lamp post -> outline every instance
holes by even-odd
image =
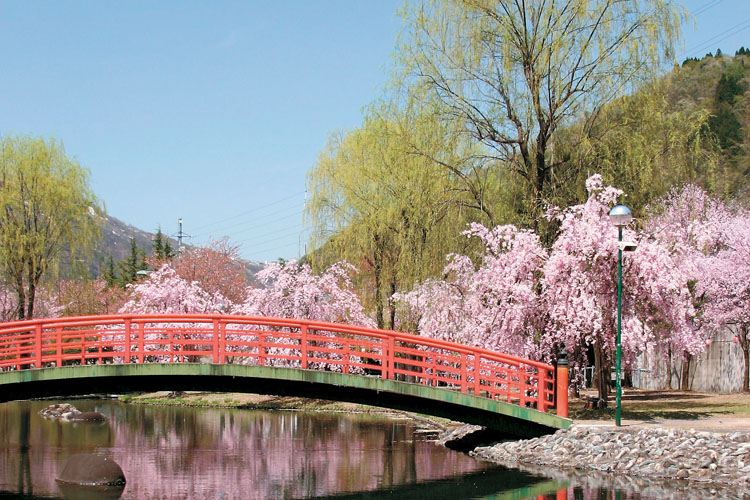
[[[617,301],[617,326],[616,349],[616,415],[615,422],[616,426],[621,426],[621,397],[622,393],[621,382],[621,361],[622,357],[621,334],[622,298],[622,260],[623,246],[622,241],[623,229],[632,219],[631,211],[627,206],[621,205],[617,205],[610,210],[609,215],[611,221],[618,229],[618,278]]]

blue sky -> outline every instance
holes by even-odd
[[[175,234],[179,217],[196,244],[225,236],[240,246],[243,257],[258,261],[297,257],[305,248],[307,233],[302,223],[306,172],[315,162],[330,133],[360,124],[362,108],[378,96],[386,80],[401,19],[395,13],[403,0],[322,0],[265,2],[103,1],[0,1],[0,133],[18,133],[57,138],[64,143],[67,153],[91,170],[92,187],[112,215],[145,230]],[[745,0],[704,0],[683,3],[696,17],[697,29],[686,25],[684,49],[677,58],[700,56],[719,47],[731,54],[742,45],[750,48],[750,3]]]

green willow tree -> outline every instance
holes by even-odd
[[[99,222],[103,208],[89,186],[89,172],[75,161],[67,157],[62,144],[52,139],[48,140],[23,136],[5,136],[0,141],[0,253],[2,260],[2,271],[8,283],[17,295],[17,319],[33,318],[37,291],[46,273],[57,266],[62,251],[68,250],[73,257],[79,252],[90,251],[99,234]]]
[[[484,147],[485,168],[502,169],[501,175],[522,186],[524,204],[521,223],[538,228],[545,200],[553,197],[558,186],[571,182],[577,173],[568,153],[555,150],[558,131],[582,119],[594,120],[602,106],[657,74],[665,61],[673,58],[673,46],[686,11],[667,0],[571,0],[559,2],[532,0],[521,2],[506,0],[426,0],[405,6],[403,13],[407,26],[398,51],[404,79],[412,83],[413,93],[429,92],[440,102],[442,115],[463,124],[463,133]]]
[[[336,260],[347,259],[360,269],[359,286],[364,302],[374,310],[378,326],[382,328],[396,327],[396,311],[389,296],[441,271],[446,253],[461,247],[460,232],[466,221],[462,217],[459,193],[455,190],[446,171],[424,157],[410,154],[403,140],[408,129],[418,136],[411,139],[420,142],[431,140],[435,149],[441,143],[435,129],[381,117],[373,112],[362,127],[341,135],[332,135],[326,150],[322,152],[317,163],[308,174],[308,188],[311,195],[305,208],[306,218],[313,227],[312,246],[317,249],[308,256],[314,268],[322,268]]]

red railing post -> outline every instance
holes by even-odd
[[[144,340],[145,334],[145,323],[141,323],[138,328],[139,323],[136,323],[136,334],[138,346],[138,352],[137,357],[138,363],[142,364],[144,361],[145,339]]]
[[[462,351],[460,361],[461,365],[460,378],[459,382],[460,384],[460,389],[463,394],[467,392],[468,379],[467,366],[466,367],[467,361],[467,356],[465,352]]]
[[[55,352],[56,358],[55,362],[57,367],[62,366],[62,354],[63,350],[62,341],[62,327],[58,326],[55,330],[56,338],[55,340],[56,344],[56,348]]]
[[[265,366],[266,351],[265,345],[265,341],[266,337],[264,333],[258,331],[258,366]]]
[[[301,357],[301,367],[306,370],[308,367],[308,353],[307,346],[308,342],[307,338],[308,332],[308,327],[305,323],[301,327],[301,337],[300,341]]]
[[[174,363],[175,341],[174,343],[175,337],[175,332],[172,328],[168,328],[167,331],[167,337],[170,355],[170,363]]]
[[[42,368],[42,327],[40,323],[35,326],[35,341],[34,339],[35,347],[34,351],[35,353],[35,364],[36,368]]]
[[[124,358],[124,363],[130,363],[131,343],[131,319],[125,319],[125,338],[124,349],[125,353]]]
[[[226,322],[219,322],[219,363],[223,365],[226,361]]]
[[[86,342],[85,333],[81,332],[80,338],[81,360],[81,365],[85,365],[86,363]]]
[[[542,412],[546,411],[546,386],[547,370],[536,366],[537,376],[537,409]]]
[[[212,349],[212,357],[214,365],[219,363],[219,323],[218,319],[213,319],[213,324]]]
[[[474,394],[478,396],[480,395],[481,387],[480,379],[481,375],[480,368],[481,360],[481,356],[478,352],[474,352]]]
[[[343,359],[343,363],[342,372],[345,374],[349,374],[350,366],[350,355],[351,345],[348,339],[344,339],[342,348],[343,354],[342,353]]]
[[[383,345],[381,352],[381,374],[382,378],[386,380],[390,379],[390,371],[391,367],[389,365],[390,355],[391,347],[390,349],[391,340],[391,336],[389,335],[381,340]]]
[[[566,418],[568,417],[568,394],[569,372],[568,360],[567,355],[563,354],[557,359],[556,388],[557,399],[556,404],[557,415]]]

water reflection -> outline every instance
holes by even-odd
[[[121,498],[344,498],[358,491],[356,498],[387,496],[391,498],[483,498],[498,492],[528,487],[539,482],[539,478],[528,473],[512,472],[476,461],[468,456],[414,438],[413,423],[373,416],[144,406],[122,404],[114,401],[75,401],[76,406],[83,411],[97,411],[109,417],[106,423],[70,423],[43,419],[36,412],[53,402],[13,402],[0,405],[0,493],[0,498],[50,498],[62,495],[54,480],[69,457],[79,453],[97,453],[111,458],[121,466],[128,481]]]

